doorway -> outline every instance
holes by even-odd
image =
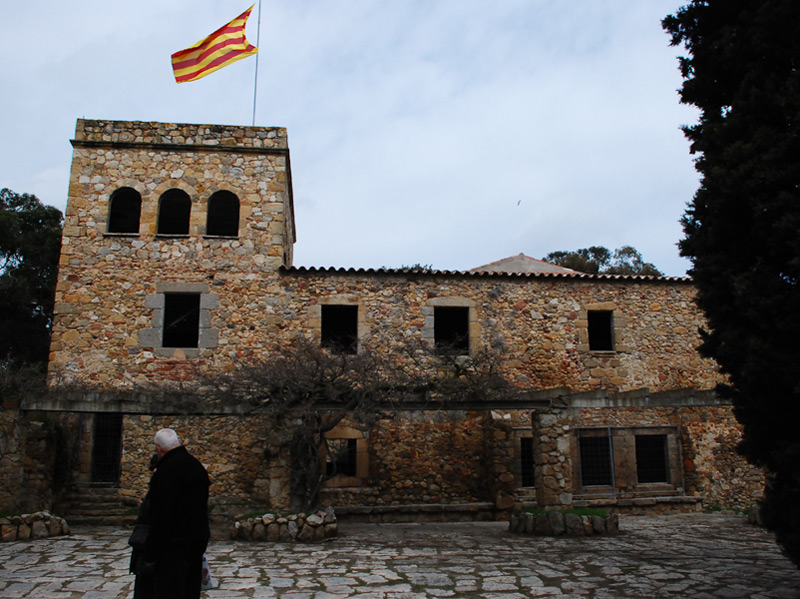
[[[122,434],[122,415],[113,413],[96,413],[94,419],[92,457],[92,482],[101,483],[119,483],[121,464]]]

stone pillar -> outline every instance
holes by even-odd
[[[534,410],[531,415],[533,435],[534,471],[537,503],[543,507],[569,507],[572,503],[572,474],[573,470],[570,433],[570,421],[566,408],[554,407]]]
[[[514,497],[516,485],[515,477],[511,467],[514,462],[514,455],[512,422],[508,414],[492,411],[487,415],[485,430],[488,471],[487,478],[491,485],[491,498],[498,510],[511,510],[514,506]]]

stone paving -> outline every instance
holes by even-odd
[[[290,599],[421,599],[425,598],[524,599],[531,597],[593,597],[800,598],[800,572],[781,554],[771,535],[736,516],[692,514],[672,516],[622,516],[619,537],[555,538],[527,537],[510,534],[506,523],[340,524],[340,538],[321,544],[260,544],[213,539],[207,552],[219,587],[203,593],[207,599],[271,598]],[[126,544],[128,531],[104,527],[76,528],[69,537],[0,544],[0,598],[22,597],[63,599],[131,597],[132,576],[127,573],[129,550]]]

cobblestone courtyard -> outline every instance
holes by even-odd
[[[209,599],[268,598],[295,599],[417,599],[438,597],[496,599],[524,599],[530,597],[685,597],[800,598],[800,572],[781,554],[770,534],[735,516],[694,514],[677,516],[621,517],[621,535],[614,537],[574,538],[539,538],[511,535],[505,523],[340,524],[340,538],[320,545],[265,544],[212,540],[207,554],[219,586],[203,594]],[[69,537],[0,544],[0,598],[130,598],[133,578],[127,572],[129,552],[126,542],[128,531],[104,527],[76,528]]]

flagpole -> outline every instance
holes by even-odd
[[[259,0],[258,5],[259,5],[257,27],[257,40],[256,47],[259,49],[256,53],[255,74],[254,87],[253,112],[252,117],[252,125],[255,126],[256,110],[257,89],[258,73],[258,62],[260,51],[260,32],[261,10],[261,0]]]

